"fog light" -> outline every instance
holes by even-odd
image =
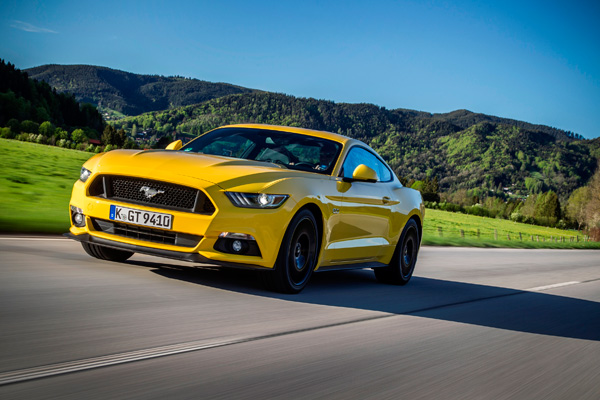
[[[234,240],[232,243],[232,248],[235,252],[239,252],[242,250],[243,246],[242,242],[239,240]]]
[[[81,209],[77,207],[71,206],[71,216],[73,224],[77,227],[84,227],[85,225],[85,217],[82,210]]]
[[[230,254],[250,256],[261,257],[261,254],[256,241],[252,235],[238,233],[222,232],[214,245],[214,249],[220,252]]]
[[[74,221],[76,225],[82,225],[84,221],[84,218],[82,214],[77,213],[75,214],[74,215]]]

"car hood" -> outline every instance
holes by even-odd
[[[320,174],[291,170],[277,164],[210,155],[163,150],[113,150],[103,155],[98,161],[95,172],[122,174],[126,172],[136,176],[154,177],[158,179],[168,177],[171,182],[175,176],[179,176],[196,179],[201,186],[203,182],[216,185],[225,190],[229,190],[235,188],[239,190],[250,186],[255,190],[265,189],[278,181],[294,177],[320,177]]]

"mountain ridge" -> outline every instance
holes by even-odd
[[[115,111],[126,116],[135,116],[147,112],[158,111],[196,104],[216,98],[234,94],[258,92],[263,91],[223,82],[210,82],[193,78],[132,73],[108,67],[80,64],[67,65],[47,64],[23,70],[32,78],[45,81],[58,91],[73,93],[78,101],[90,103],[99,107],[100,111]],[[526,130],[546,133],[560,140],[583,139],[579,134],[544,125],[479,113],[463,109],[456,110],[445,113],[433,113],[402,108],[390,109],[390,111],[441,121],[449,122],[463,129],[481,122],[490,122],[517,126]]]
[[[145,112],[156,111],[192,104],[231,94],[254,92],[254,90],[226,83],[215,83],[196,79],[177,76],[169,76],[137,74],[107,67],[80,64],[70,65],[48,64],[23,70],[33,79],[45,81],[59,92],[66,92],[73,93],[78,101],[93,104],[103,111],[114,111],[126,115],[138,115]]]

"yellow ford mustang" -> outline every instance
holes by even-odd
[[[305,287],[313,271],[350,268],[373,268],[377,279],[383,282],[404,285],[411,279],[420,246],[424,209],[420,192],[403,187],[388,165],[368,146],[357,140],[331,133],[290,127],[246,124],[225,126],[206,133],[184,145],[179,141],[170,144],[166,150],[116,150],[94,156],[83,165],[80,177],[74,186],[70,203],[71,227],[67,236],[81,242],[85,251],[92,256],[103,260],[124,261],[136,252],[205,264],[260,269],[269,289],[287,293],[298,293]]]

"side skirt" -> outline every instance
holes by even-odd
[[[365,262],[361,263],[348,264],[338,265],[333,265],[320,267],[314,272],[327,271],[349,270],[356,269],[379,268],[383,267],[387,267],[389,265],[378,262]]]

